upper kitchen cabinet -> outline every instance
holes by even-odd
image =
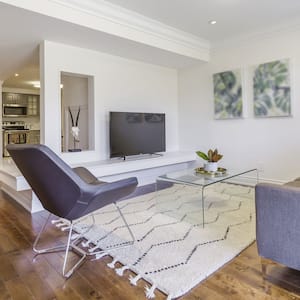
[[[2,94],[3,108],[3,117],[8,116],[6,117],[13,116],[39,116],[39,95],[28,94],[16,93],[7,92],[3,92]]]
[[[8,105],[12,104],[19,105],[27,105],[27,96],[26,94],[16,93],[7,92],[3,92],[2,95],[2,100],[4,105]]]
[[[38,116],[39,114],[39,96],[37,95],[27,95],[27,115],[30,116]]]

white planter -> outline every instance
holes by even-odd
[[[218,163],[216,162],[208,162],[204,164],[204,170],[210,172],[216,172],[218,169]]]

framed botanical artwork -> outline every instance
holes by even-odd
[[[291,115],[291,94],[290,81],[289,62],[288,58],[283,60],[278,60],[258,65],[254,67],[253,74],[253,92],[254,114],[255,117],[283,117]]]
[[[215,119],[230,119],[241,118],[243,115],[242,87],[241,82],[241,70],[233,70],[214,74],[213,76],[214,94],[214,113]]]

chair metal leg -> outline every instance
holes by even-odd
[[[40,238],[45,229],[48,222],[51,216],[50,212],[46,221],[43,225],[34,242],[33,247],[33,251],[38,254],[48,253],[65,250],[65,255],[62,269],[62,273],[64,277],[69,278],[73,273],[88,256],[92,256],[106,252],[107,248],[99,251],[86,251],[77,245],[79,241],[84,235],[86,233],[94,226],[95,222],[94,216],[95,215],[91,214],[92,220],[92,225],[90,226],[82,233],[72,241],[72,236],[74,224],[73,220],[70,222],[70,226],[69,231],[67,243],[66,245],[57,246],[48,248],[40,249],[37,248]],[[125,218],[121,210],[116,203],[114,203],[124,223],[130,234],[132,240],[124,245],[114,247],[109,249],[110,250],[118,249],[132,245],[135,241],[135,238],[130,227]],[[67,270],[67,265],[69,253],[72,250],[81,257],[74,265]]]
[[[131,245],[135,242],[135,238],[130,227],[125,218],[121,210],[117,204],[118,203],[114,203],[114,204],[116,207],[121,217],[129,232],[131,236],[132,240],[132,241],[129,242],[129,245]]]
[[[72,221],[70,227],[69,231],[67,244],[62,245],[58,246],[40,249],[37,248],[40,238],[46,227],[47,223],[48,223],[51,216],[50,212],[46,220],[38,234],[34,242],[33,247],[33,251],[38,254],[41,254],[54,252],[61,251],[65,250],[65,256],[62,271],[63,276],[67,278],[71,276],[74,271],[83,261],[86,257],[88,253],[80,248],[76,246],[76,242],[78,241],[80,237],[76,238],[72,243],[71,239],[73,231],[73,223]],[[73,249],[74,248],[76,253],[80,255],[81,257],[77,263],[67,271],[66,270],[67,263],[69,254],[69,251]],[[88,230],[90,229],[89,227]]]
[[[89,250],[89,254],[87,255],[95,255],[104,253],[108,250],[115,250],[133,245],[135,241],[135,237],[128,223],[117,203],[115,202],[114,204],[116,207],[127,229],[130,234],[131,238],[131,241],[126,242],[126,244],[110,248],[108,248],[96,251],[94,251],[98,248],[97,245],[93,248]]]
[[[90,252],[88,252],[77,246],[76,244],[79,239],[94,226],[95,222],[94,216],[92,213],[91,217],[92,215],[93,222],[91,226],[83,233],[72,242],[71,243],[71,238],[73,230],[74,223],[72,221],[70,226],[68,240],[66,249],[64,262],[63,267],[63,276],[68,278],[69,277],[73,274],[74,270],[85,260],[87,256],[92,256],[103,253],[107,250],[106,249],[98,251]],[[121,210],[118,206],[117,203],[114,203],[123,221],[129,232],[132,239],[132,240],[127,243],[124,245],[111,248],[108,250],[112,250],[126,247],[131,245],[135,242],[135,238],[130,227],[125,218]],[[80,255],[82,256],[77,263],[72,266],[69,270],[70,271],[66,271],[66,266],[70,249],[72,249]]]
[[[47,224],[51,216],[51,214],[50,212],[46,220],[38,234],[34,242],[33,247],[33,251],[38,254],[48,253],[53,252],[64,250],[66,247],[66,245],[62,245],[48,248],[38,249],[37,247],[41,236],[44,231]]]
[[[73,273],[75,269],[79,267],[79,266],[85,259],[87,255],[87,252],[76,246],[76,244],[75,244],[78,239],[77,238],[75,242],[71,242],[71,239],[74,225],[72,221],[70,226],[67,244],[66,248],[64,261],[63,266],[62,273],[64,277],[69,278]],[[67,262],[68,260],[69,252],[71,249],[75,249],[78,254],[82,256],[81,257],[67,272],[66,269]]]

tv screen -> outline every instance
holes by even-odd
[[[110,157],[122,157],[141,154],[152,154],[165,151],[165,114],[161,113],[147,113],[125,112],[110,112]]]

